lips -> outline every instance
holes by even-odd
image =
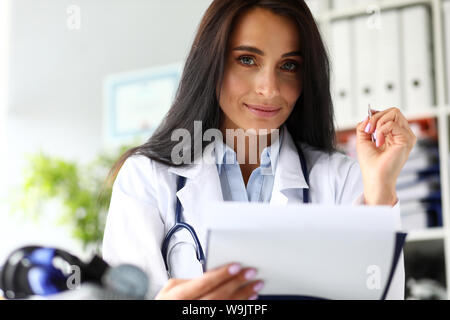
[[[269,118],[267,117],[272,117],[278,114],[281,109],[281,107],[265,105],[253,105],[247,104],[243,103],[249,110],[251,112],[256,115],[260,117]]]

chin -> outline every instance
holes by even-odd
[[[269,134],[271,130],[272,130],[280,128],[281,125],[278,123],[269,122],[265,121],[260,121],[254,122],[254,121],[250,123],[245,124],[247,125],[243,127],[241,127],[245,130],[252,129],[256,131],[257,133],[261,130],[266,130]]]

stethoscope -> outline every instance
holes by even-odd
[[[170,240],[174,233],[182,229],[186,229],[191,235],[195,243],[196,249],[196,255],[198,260],[201,264],[204,272],[205,270],[206,260],[204,254],[204,252],[194,228],[190,225],[182,221],[182,206],[180,201],[178,197],[177,198],[175,220],[174,226],[169,230],[164,239],[161,250],[167,272],[170,276],[168,263],[167,258],[167,252]],[[302,151],[298,143],[295,143],[300,159],[302,171],[305,178],[307,184],[309,185],[309,176],[307,168],[306,160]],[[180,175],[177,182],[177,192],[184,187],[186,182],[186,178]],[[305,204],[309,203],[309,188],[303,188],[303,203]]]

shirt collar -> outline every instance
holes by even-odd
[[[261,175],[275,175],[275,171],[277,164],[283,138],[283,134],[284,130],[280,127],[279,134],[279,139],[275,139],[275,141],[269,146],[264,148],[260,156],[261,162],[260,161]],[[217,167],[219,176],[221,173],[222,167],[225,165],[235,165],[237,162],[237,157],[236,153],[232,148],[222,141],[215,141],[215,154]]]

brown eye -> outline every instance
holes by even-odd
[[[242,56],[237,59],[237,60],[241,62],[242,64],[247,65],[253,65],[255,64],[253,58],[251,57],[246,56]],[[253,62],[253,64],[250,63]]]

